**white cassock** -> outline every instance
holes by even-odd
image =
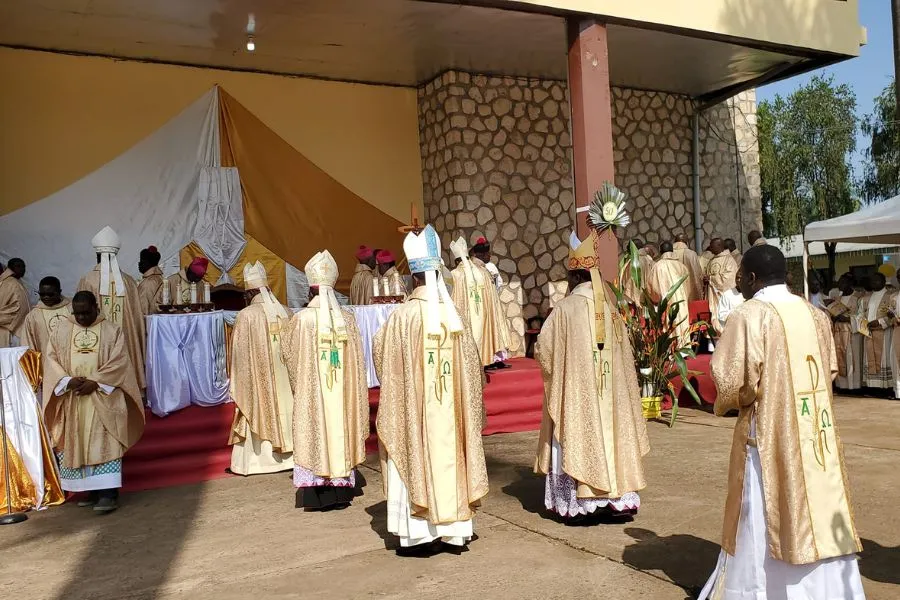
[[[745,301],[741,292],[735,289],[731,289],[723,293],[721,297],[717,308],[719,321],[724,325],[726,322],[729,315],[739,306]]]

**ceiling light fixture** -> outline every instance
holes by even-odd
[[[253,36],[248,36],[246,47],[247,51],[252,52],[255,50],[255,42]]]

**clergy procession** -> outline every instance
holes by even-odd
[[[594,222],[585,240],[572,233],[566,262],[568,293],[557,302],[537,333],[533,352],[543,381],[543,404],[533,472],[541,478],[545,513],[568,525],[616,524],[638,518],[644,489],[653,484],[644,466],[652,451],[644,405],[647,384],[627,307],[637,306],[646,319],[656,307],[672,306],[672,352],[693,355],[704,334],[711,347],[716,416],[737,415],[727,475],[727,488],[720,556],[698,598],[864,599],[856,554],[862,550],[854,519],[850,480],[832,401],[834,390],[889,389],[900,397],[898,292],[878,273],[859,294],[851,274],[840,277],[835,292],[812,303],[789,290],[786,257],[754,230],[742,255],[731,240],[714,237],[703,255],[691,250],[680,232],[657,248],[633,239],[617,278],[600,271],[602,237],[615,229],[615,220]],[[480,236],[470,248],[462,236],[443,248],[437,232],[428,225],[407,232],[402,262],[388,250],[359,246],[348,299],[337,292],[339,265],[327,249],[314,254],[303,268],[309,295],[300,310],[289,309],[276,297],[262,261],[242,267],[243,307],[234,314],[230,335],[228,392],[233,404],[230,473],[245,476],[286,472],[293,482],[295,507],[310,513],[347,509],[363,494],[382,494],[386,500],[384,531],[396,541],[399,556],[463,551],[477,538],[475,521],[491,489],[483,433],[487,426],[486,393],[509,366],[510,329],[499,294],[504,284],[491,260],[490,243]],[[210,299],[207,258],[193,257],[166,279],[157,247],[146,247],[138,257],[139,283],[128,274],[117,234],[106,226],[91,240],[97,263],[67,298],[57,276],[42,274],[34,308],[22,283],[26,262],[15,257],[0,277],[3,346],[42,357],[41,395],[35,396],[23,376],[16,385],[32,405],[40,435],[31,454],[42,458],[44,485],[37,485],[19,460],[5,461],[7,511],[53,507],[68,499],[101,515],[117,510],[127,473],[122,460],[144,433],[152,358],[146,340],[149,320],[173,306],[198,307]],[[380,305],[391,307],[367,348],[355,308]],[[383,490],[363,489],[371,417]],[[689,303],[706,300],[711,318],[702,328],[688,318]],[[367,360],[380,383],[377,414],[371,416]]]

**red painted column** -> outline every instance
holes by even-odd
[[[571,122],[576,209],[589,206],[594,194],[606,181],[614,182],[614,161],[612,131],[612,104],[610,86],[606,25],[591,19],[572,18],[567,22],[568,44],[568,78],[571,112]],[[602,274],[606,280],[616,278],[618,266],[618,245],[615,237],[610,231],[601,237],[598,255]],[[586,212],[576,213],[577,232],[581,240],[589,235]]]

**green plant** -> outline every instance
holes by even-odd
[[[654,303],[648,292],[644,289],[642,269],[638,249],[631,242],[620,260],[618,284],[611,286],[616,296],[617,304],[632,343],[638,378],[642,385],[649,385],[657,395],[668,394],[673,402],[668,426],[673,427],[678,413],[678,397],[675,391],[674,382],[679,379],[698,405],[702,402],[688,377],[696,372],[689,371],[686,360],[696,356],[692,344],[681,346],[676,328],[683,318],[689,318],[686,306],[681,306],[682,302],[672,302],[672,296],[685,281],[686,277],[679,279],[665,295],[658,304]],[[635,290],[641,290],[641,306],[623,292],[623,282],[630,278]],[[706,326],[702,321],[691,325],[691,335]],[[650,371],[649,375],[642,374],[641,369]]]

